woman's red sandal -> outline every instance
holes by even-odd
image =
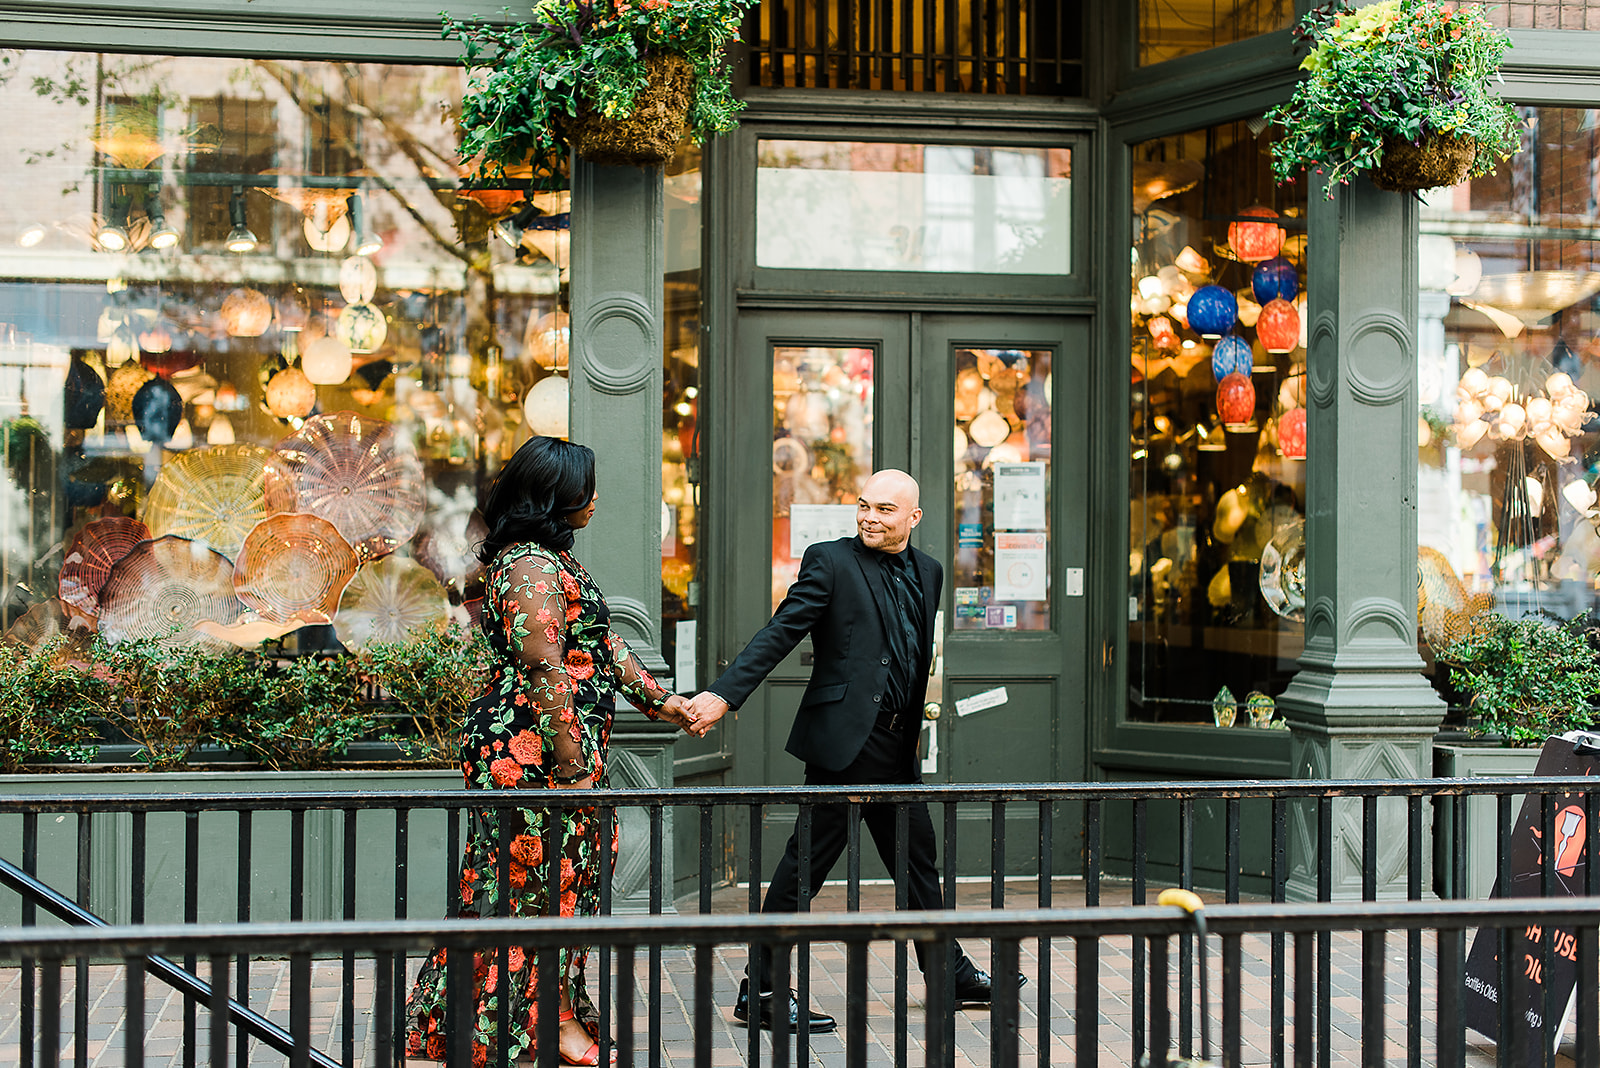
[[[560,1062],[564,1065],[577,1066],[577,1068],[597,1068],[600,1062],[600,1046],[596,1040],[581,1057],[574,1059],[567,1057],[565,1053],[561,1053]],[[562,1021],[576,1020],[575,1012],[571,1009],[560,1012],[558,1019]],[[615,1064],[617,1057],[616,1049],[612,1049],[610,1061]]]

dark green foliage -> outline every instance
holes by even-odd
[[[387,693],[393,704],[393,710],[410,721],[411,731],[386,733],[385,739],[399,744],[409,757],[432,764],[452,766],[458,762],[465,713],[486,682],[491,664],[491,653],[479,629],[464,631],[454,624],[442,633],[427,633],[407,642],[374,644],[365,651],[362,664],[370,679]]]
[[[1384,0],[1357,8],[1339,0],[1316,7],[1305,16],[1295,36],[1313,45],[1291,99],[1266,113],[1282,132],[1272,146],[1273,170],[1279,181],[1290,180],[1306,168],[1326,173],[1328,191],[1382,162],[1387,139],[1416,144],[1435,134],[1467,136],[1477,145],[1470,176],[1484,176],[1519,149],[1520,131],[1515,112],[1493,89],[1511,38],[1489,24],[1476,4],[1449,8],[1439,0]]]
[[[96,756],[96,730],[90,720],[104,715],[116,700],[110,681],[64,659],[66,640],[58,635],[33,652],[14,642],[0,642],[0,772],[16,772],[24,763],[55,760],[87,762]]]
[[[330,766],[346,753],[351,743],[368,735],[375,721],[374,711],[365,703],[362,679],[356,660],[349,656],[301,656],[277,662],[258,654],[245,654],[253,663],[241,673],[228,702],[229,714],[218,720],[214,736],[218,744],[248,754],[273,770],[308,770]]]
[[[531,164],[537,177],[557,173],[568,152],[565,124],[590,110],[610,118],[631,114],[635,98],[647,82],[644,59],[650,54],[678,53],[691,61],[695,76],[687,130],[697,140],[732,129],[742,104],[733,97],[723,53],[737,39],[747,0],[536,0],[527,20],[501,28],[486,22],[461,22],[443,13],[443,37],[459,39],[470,75],[462,106],[460,155],[477,163],[479,175],[499,179],[507,167]]]
[[[1442,650],[1437,659],[1451,667],[1451,682],[1473,695],[1470,709],[1477,722],[1476,732],[1502,736],[1507,745],[1540,745],[1551,735],[1590,727],[1596,718],[1591,703],[1600,692],[1600,665],[1596,658],[1596,627],[1587,613],[1566,621],[1532,618],[1513,620],[1494,613],[1483,613],[1473,619],[1473,631]]]

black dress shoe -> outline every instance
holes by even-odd
[[[821,1034],[835,1031],[838,1026],[834,1017],[808,1009],[808,1029],[810,1034]],[[743,980],[733,1011],[734,1018],[748,1025],[750,1018],[748,980]],[[757,997],[759,1019],[758,1026],[771,1031],[773,1018],[772,1012],[774,998],[770,992]],[[788,1000],[788,1019],[790,1033],[799,1029],[799,1006],[796,997],[791,993]]]
[[[971,1006],[992,1004],[993,995],[993,984],[990,974],[981,969],[974,968],[970,975],[955,983],[955,1006],[959,1008]],[[1027,984],[1027,978],[1024,974],[1017,973],[1017,985],[1019,989]]]

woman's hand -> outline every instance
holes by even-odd
[[[689,700],[681,695],[672,694],[664,701],[661,716],[687,732],[693,732],[698,718]]]

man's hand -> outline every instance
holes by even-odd
[[[685,729],[698,737],[703,737],[723,716],[729,709],[728,703],[716,694],[709,691],[702,691],[690,701],[691,716],[695,719],[693,725]]]

